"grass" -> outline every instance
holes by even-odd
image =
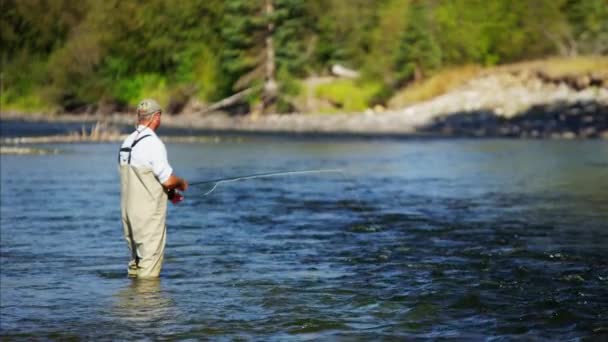
[[[589,74],[594,74],[604,77],[608,77],[608,57],[592,56],[580,56],[582,57],[561,58],[557,57],[484,68],[474,65],[470,65],[441,70],[428,78],[398,91],[390,100],[388,104],[389,108],[400,108],[420,102],[426,101],[449,92],[454,89],[479,76],[502,72],[529,71],[539,71],[552,78],[558,78]]]
[[[588,74],[592,73],[604,77],[608,77],[608,57],[602,56],[582,56],[578,57],[562,58],[557,57],[527,62],[523,62],[505,66],[506,69],[512,69],[519,70],[526,69],[540,71],[553,78],[557,78],[575,75]]]
[[[446,93],[455,88],[480,75],[483,69],[475,65],[468,65],[460,67],[447,69],[438,72],[428,78],[413,84],[399,91],[389,100],[388,104],[389,108],[398,108],[407,106],[411,104],[428,100]]]
[[[22,113],[54,113],[58,110],[57,106],[53,105],[37,93],[33,93],[31,94],[22,94],[18,96],[6,96],[10,94],[3,94],[0,103],[2,111],[14,111]]]
[[[342,79],[319,85],[315,88],[315,96],[328,101],[332,103],[337,108],[325,111],[329,112],[360,112],[370,107],[370,104],[374,97],[382,90],[382,86],[378,83],[361,83],[354,80],[346,79]]]

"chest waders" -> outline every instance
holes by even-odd
[[[162,266],[166,237],[167,194],[159,181],[155,176],[151,168],[145,167],[135,167],[131,165],[131,152],[138,142],[150,136],[146,135],[138,139],[136,138],[130,147],[120,149],[119,156],[119,167],[121,186],[121,213],[124,235],[131,253],[131,259],[128,265],[128,273],[130,277],[147,278],[158,277]]]

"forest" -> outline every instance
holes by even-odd
[[[358,77],[333,83],[317,90],[354,98],[354,104],[344,110],[359,110],[376,105],[384,105],[397,91],[446,69],[471,66],[484,67],[559,56],[602,55],[608,54],[608,4],[606,0],[425,0],[192,0],[184,1],[162,0],[2,0],[1,19],[2,110],[53,112],[128,111],[143,97],[156,97],[170,112],[178,113],[191,98],[210,105],[235,94],[245,102],[244,112],[297,112],[294,100],[303,90],[304,80],[329,75],[334,65],[357,72]]]

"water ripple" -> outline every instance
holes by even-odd
[[[161,279],[153,282],[132,281],[126,277],[127,250],[122,236],[114,145],[74,145],[70,154],[46,156],[44,172],[34,166],[41,162],[34,156],[1,156],[0,275],[0,337],[8,339],[145,339],[361,340],[458,339],[603,339],[608,337],[608,262],[606,248],[608,242],[605,173],[585,156],[607,150],[604,143],[543,142],[535,149],[526,149],[526,142],[495,141],[347,143],[334,141],[337,152],[326,151],[326,143],[313,142],[275,143],[264,139],[244,145],[167,145],[176,167],[197,172],[192,179],[216,178],[226,173],[243,174],[271,169],[333,167],[353,168],[347,176],[280,178],[231,184],[204,198],[196,188],[188,192],[183,206],[170,207],[166,256]],[[513,151],[510,159],[482,151],[498,149]],[[559,170],[552,168],[558,158],[561,162]],[[201,168],[201,159],[210,165]]]

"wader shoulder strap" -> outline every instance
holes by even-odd
[[[147,134],[149,135],[145,135],[139,138],[134,140],[130,147],[124,147],[120,149],[118,159],[119,165],[120,163],[120,153],[123,152],[128,152],[128,164],[130,164],[131,160],[131,156],[132,150],[139,142],[145,138],[146,138],[152,135]]]

